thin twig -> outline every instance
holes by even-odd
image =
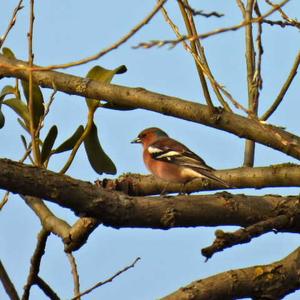
[[[248,22],[244,21],[237,25],[232,25],[234,26],[220,28],[206,33],[200,34],[196,36],[190,36],[184,35],[179,38],[175,40],[156,40],[148,42],[144,42],[140,43],[136,46],[133,46],[134,49],[141,48],[149,49],[155,46],[161,47],[166,45],[170,45],[173,47],[182,42],[187,40],[192,41],[198,39],[205,39],[209,37],[230,31],[234,31],[246,26],[250,23],[255,23],[262,22],[264,18],[265,18],[272,14],[280,8],[290,1],[291,0],[284,0],[279,4],[274,7],[269,11],[260,17],[251,19]]]
[[[235,107],[242,110],[248,114],[248,110],[245,108],[232,97],[230,93],[226,91],[226,89],[215,80],[207,70],[205,66],[204,67],[199,58],[199,57],[194,54],[190,46],[184,41],[182,41],[184,48],[189,52],[190,52],[201,68],[203,72],[209,79],[212,85],[212,86],[217,88],[233,103]],[[162,8],[162,12],[165,18],[170,25],[176,35],[180,37],[181,35],[178,28],[173,22],[170,18],[167,12],[164,8]]]
[[[286,21],[277,20],[277,21],[265,19],[265,20],[262,21],[262,23],[268,24],[272,26],[277,25],[283,28],[287,26],[295,27],[299,29],[300,29],[300,23],[295,21],[294,22],[296,23],[293,23]]]
[[[36,135],[39,134],[44,125],[44,121],[50,110],[50,108],[55,98],[55,94],[57,93],[57,90],[54,84],[53,89],[53,90],[50,96],[49,100],[44,106],[45,108],[43,116],[40,118],[39,123],[36,130]]]
[[[257,62],[255,71],[254,76],[254,82],[256,87],[258,91],[262,89],[263,80],[262,79],[261,72],[262,58],[264,51],[262,44],[262,31],[263,33],[262,27],[262,23],[260,22],[258,22],[258,31],[256,39],[257,47]],[[254,7],[254,10],[256,13],[258,17],[262,16],[257,2],[256,0]],[[256,100],[257,102],[258,100],[258,96]]]
[[[299,51],[296,57],[292,68],[287,79],[281,89],[273,104],[271,106],[263,115],[260,119],[263,121],[266,121],[276,110],[282,101],[289,87],[297,73],[298,67],[300,63],[300,51]]]
[[[241,11],[244,18],[245,18],[246,10],[243,2],[241,1],[243,0],[236,0],[237,4]]]
[[[252,115],[257,116],[258,103],[259,91],[255,83],[254,77],[255,71],[255,55],[256,55],[254,47],[253,38],[253,27],[252,29],[253,24],[251,23],[253,10],[254,8],[255,0],[247,0],[247,4],[245,9],[245,13],[241,10],[244,17],[244,21],[248,23],[245,28],[245,37],[246,51],[245,55],[247,70],[247,78],[248,100],[248,108]],[[244,160],[244,164],[243,162],[244,167],[253,167],[254,162],[255,150],[255,142],[252,140],[245,140]]]
[[[53,290],[41,277],[37,276],[35,282],[35,283],[44,293],[47,296],[52,300],[60,300],[60,299],[56,293]]]
[[[89,293],[95,289],[103,285],[113,281],[114,279],[123,273],[130,269],[134,267],[136,263],[140,260],[140,257],[139,257],[135,259],[133,263],[123,269],[119,271],[111,277],[108,279],[102,282],[99,282],[92,287],[83,292],[79,295],[76,295],[78,296],[72,298],[71,300],[75,300],[79,299],[79,297],[83,296]]]
[[[15,8],[12,15],[11,19],[5,32],[1,38],[0,39],[0,50],[3,45],[10,31],[13,27],[15,24],[17,17],[17,13],[23,8],[22,4],[23,0],[20,0],[16,7]]]
[[[88,118],[87,123],[81,136],[78,140],[73,148],[69,157],[67,161],[63,167],[59,172],[60,174],[64,174],[68,170],[72,163],[79,148],[84,141],[87,136],[90,132],[92,128],[94,120],[94,115],[96,108],[92,109],[91,108],[88,112]]]
[[[280,7],[278,10],[281,15],[282,18],[288,23],[292,26],[296,27],[300,29],[300,24],[297,20],[290,18]],[[273,7],[276,7],[276,4],[273,3],[269,0],[265,0],[266,3]]]
[[[14,285],[10,279],[0,259],[0,280],[7,294],[11,300],[20,300]]]
[[[198,16],[199,15],[205,17],[213,17],[211,16],[217,17],[219,18],[224,16],[224,14],[220,13],[214,11],[209,13],[206,13],[201,10],[197,10],[193,9],[190,5],[182,0],[177,0],[179,4],[180,4],[194,16]]]
[[[32,142],[32,149],[33,153],[34,161],[36,165],[40,166],[41,161],[40,157],[39,140],[35,130],[34,119],[35,110],[34,112],[33,93],[33,73],[32,69],[34,57],[33,50],[33,38],[34,22],[35,18],[34,13],[34,0],[30,0],[30,14],[29,31],[27,35],[28,37],[28,60],[29,70],[28,68],[29,75],[28,79],[29,89],[29,97],[28,104],[30,119],[30,131]]]
[[[201,60],[199,54],[199,47],[196,46],[196,42],[195,41],[191,41],[190,43],[190,47],[193,55],[197,57],[198,61],[195,57],[194,58],[194,60],[200,81],[205,99],[211,114],[213,114],[214,110],[214,106],[210,95],[205,77],[205,76],[200,65],[199,66],[198,59],[199,60]],[[197,33],[195,25],[190,14],[190,10],[186,11],[186,6],[190,7],[187,1],[178,1],[181,13],[183,17],[185,24],[187,30],[189,35],[197,35]]]
[[[38,275],[40,267],[41,260],[44,253],[47,239],[50,234],[50,232],[44,229],[42,229],[39,233],[37,239],[37,243],[36,248],[31,259],[31,264],[29,274],[28,276],[26,285],[24,287],[24,292],[22,298],[22,300],[28,300],[30,292],[31,286],[35,284],[36,283],[36,279]]]
[[[77,268],[77,266],[75,258],[72,253],[66,253],[69,261],[70,262],[71,270],[73,278],[74,286],[74,296],[77,297],[76,299],[80,300],[80,285],[79,276]]]
[[[36,71],[48,70],[57,69],[63,69],[88,63],[89,62],[96,60],[105,55],[113,50],[117,49],[120,46],[126,42],[134,35],[144,26],[150,22],[150,21],[157,13],[166,2],[168,0],[160,0],[158,3],[146,18],[145,18],[133,28],[124,36],[115,43],[108,47],[93,55],[80,60],[71,62],[69,63],[53,65],[48,66],[44,67],[34,67],[33,70]]]
[[[211,83],[213,89],[217,98],[222,106],[224,107],[226,111],[232,112],[231,108],[230,107],[225,100],[220,92],[219,88],[218,87],[215,83],[216,81],[212,73],[208,64],[204,48],[201,44],[200,40],[198,38],[195,42],[196,48],[198,51],[198,55],[199,59],[204,67],[209,76],[208,77]],[[193,18],[190,14],[189,17],[189,21],[191,24],[192,30],[192,34],[194,35],[198,35],[195,23]],[[184,1],[188,4],[188,0]]]
[[[5,205],[8,201],[10,192],[8,191],[6,191],[0,203],[0,211],[2,210]]]

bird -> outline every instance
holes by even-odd
[[[205,178],[218,183],[227,188],[231,186],[212,173],[216,170],[206,164],[205,161],[183,144],[176,140],[168,136],[168,134],[159,128],[155,127],[151,127],[143,130],[138,135],[131,143],[141,143],[143,146],[143,159],[147,168],[154,176],[159,178],[168,182],[179,183],[183,184],[183,186],[189,182],[197,178]]]

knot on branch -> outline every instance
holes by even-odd
[[[163,227],[167,228],[174,227],[176,223],[176,219],[178,215],[178,211],[177,211],[173,208],[168,208],[162,216],[160,221],[163,226]]]

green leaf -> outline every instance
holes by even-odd
[[[27,126],[22,119],[18,118],[17,119],[17,120],[21,127],[30,134],[29,125],[29,123],[27,128]]]
[[[26,104],[18,98],[14,98],[6,100],[5,100],[2,102],[3,104],[8,106],[12,109],[22,118],[25,123],[26,127],[29,128],[29,114],[28,109]]]
[[[72,150],[79,139],[82,135],[84,130],[84,127],[81,125],[80,125],[71,137],[66,140],[58,147],[52,152],[57,153],[59,153],[67,151]]]
[[[14,59],[15,59],[15,55],[12,50],[6,47],[4,47],[3,49],[2,47],[2,52],[4,56],[11,59],[11,58]]]
[[[85,149],[90,163],[93,169],[99,174],[105,173],[110,174],[116,174],[116,168],[114,164],[104,151],[101,146],[98,137],[97,128],[95,124],[93,123],[91,130],[85,139],[84,142]]]
[[[16,88],[12,86],[8,85],[6,86],[2,89],[2,90],[0,94],[0,103],[6,96],[11,94],[16,95]]]
[[[57,137],[58,131],[57,126],[55,125],[51,127],[43,143],[41,154],[41,162],[43,163],[48,159],[52,149],[55,141]]]
[[[24,135],[19,136],[21,137],[21,140],[25,149],[29,148],[28,147],[26,139]]]
[[[109,70],[104,68],[100,66],[95,66],[87,73],[86,77],[100,82],[103,83],[110,83],[112,79],[115,74],[121,74],[127,71],[126,65],[122,65],[113,70]],[[98,106],[99,102],[99,100],[87,98],[86,99],[87,104],[90,109]]]
[[[38,85],[33,84],[32,89],[33,89],[32,94],[33,92],[33,113],[33,124],[34,128],[37,128],[41,117],[43,116],[44,112],[44,103],[43,96],[41,90]],[[27,101],[27,105],[29,102],[29,83],[26,81],[23,80],[21,81],[25,97]]]

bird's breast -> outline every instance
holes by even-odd
[[[144,151],[144,161],[146,166],[150,172],[154,175],[159,178],[170,182],[185,183],[195,178],[203,177],[202,175],[192,169],[175,164],[164,161],[157,160],[152,158],[147,151]]]

